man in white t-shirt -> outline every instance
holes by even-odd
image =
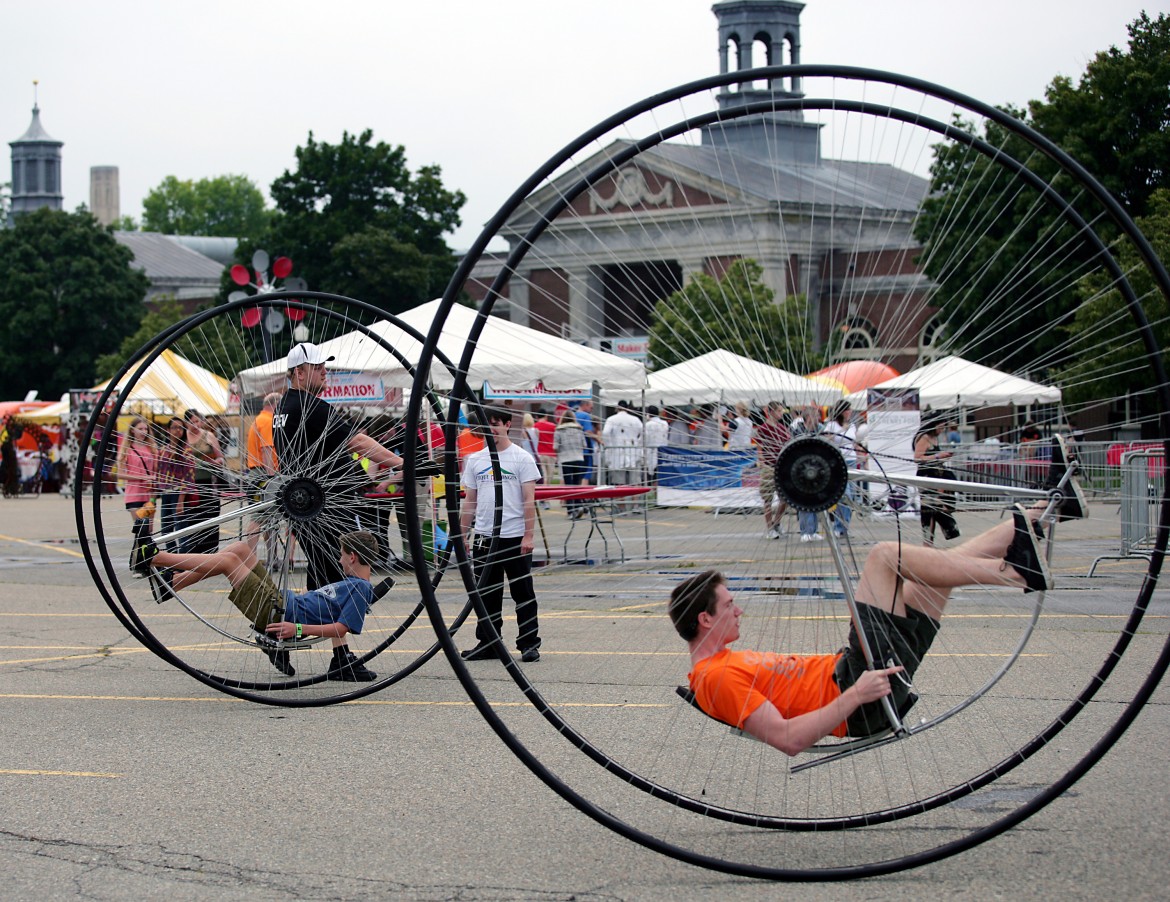
[[[490,431],[495,443],[499,469],[495,470],[489,448],[484,448],[467,456],[461,475],[461,485],[465,494],[460,520],[464,536],[474,527],[474,539],[471,546],[475,579],[487,616],[479,620],[476,629],[477,646],[462,652],[463,660],[474,661],[497,657],[493,644],[502,634],[503,583],[506,575],[516,610],[518,629],[517,646],[523,662],[538,662],[541,642],[538,629],[537,604],[531,574],[531,559],[534,546],[535,513],[535,486],[540,477],[539,468],[532,456],[509,439],[512,411],[492,408],[484,412],[488,427],[476,427],[481,432]],[[502,486],[502,505],[498,535],[493,542],[497,482]]]
[[[613,485],[631,485],[640,482],[642,455],[643,422],[631,412],[629,402],[619,401],[618,410],[605,420],[602,436],[605,447],[606,481]]]
[[[668,443],[669,424],[660,414],[659,407],[652,405],[647,408],[647,419],[644,427],[645,461],[646,471],[651,481],[655,478],[658,464],[658,449]]]

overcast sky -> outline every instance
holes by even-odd
[[[142,198],[170,174],[184,180],[243,173],[263,190],[288,167],[310,130],[325,143],[370,127],[377,139],[405,146],[410,167],[438,163],[447,187],[465,191],[464,225],[449,241],[457,250],[469,246],[485,222],[520,182],[564,144],[606,115],[659,90],[718,73],[717,25],[709,0],[336,0],[157,2],[151,0],[44,0],[4,4],[0,75],[0,133],[10,142],[29,127],[36,78],[43,128],[63,146],[65,208],[88,202],[89,168],[97,164],[120,167],[121,212],[140,220]],[[1144,9],[1153,17],[1170,9],[1170,1],[1091,0],[808,0],[802,15],[802,61],[874,67],[926,78],[991,103],[1024,105],[1060,73],[1077,79],[1096,51],[1127,44],[1126,26]],[[11,181],[10,163],[0,164],[0,181]]]

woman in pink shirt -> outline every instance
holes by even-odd
[[[126,508],[132,513],[152,498],[155,493],[158,453],[147,421],[138,415],[131,419],[129,427],[121,442],[116,463],[116,470],[123,482]]]

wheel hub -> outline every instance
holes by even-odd
[[[836,504],[844,494],[847,486],[847,466],[841,453],[836,447],[819,438],[809,436],[795,439],[784,448],[777,459],[774,472],[776,489],[786,501],[799,511],[810,512],[824,511]]]
[[[320,485],[313,479],[306,477],[299,477],[288,480],[277,487],[276,496],[277,504],[290,519],[301,522],[309,521],[315,518],[324,506],[325,494]]]

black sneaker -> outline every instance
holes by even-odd
[[[461,658],[465,661],[478,661],[498,658],[492,643],[480,643],[470,649],[464,650],[461,654]]]
[[[1013,539],[1004,557],[1005,563],[1013,567],[1025,581],[1024,593],[1052,589],[1053,581],[1045,559],[1039,544],[1043,537],[1043,531],[1039,523],[1030,524],[1022,506],[1016,503],[1013,512],[1015,529]]]
[[[171,599],[176,594],[173,585],[173,570],[160,571],[154,568],[149,568],[147,578],[153,597],[157,604],[161,604]]]
[[[145,577],[149,575],[151,567],[151,563],[159,551],[150,534],[150,519],[141,519],[134,524],[134,534],[130,559],[130,568],[138,577]]]
[[[532,647],[522,651],[520,659],[522,662],[529,663],[539,662],[540,658],[540,652],[538,648]]]
[[[1059,522],[1088,518],[1088,504],[1083,489],[1075,475],[1079,469],[1079,465],[1069,448],[1064,437],[1056,434],[1053,439],[1049,472],[1044,484],[1045,489],[1060,491],[1062,497],[1057,509]]]
[[[286,648],[278,648],[263,643],[261,647],[272,664],[277,670],[286,676],[294,676],[296,672],[290,661],[289,652]]]
[[[333,658],[327,671],[327,679],[331,680],[351,682],[369,682],[377,679],[377,674],[360,663],[355,655],[347,649],[335,649]],[[339,650],[342,656],[339,658]]]

